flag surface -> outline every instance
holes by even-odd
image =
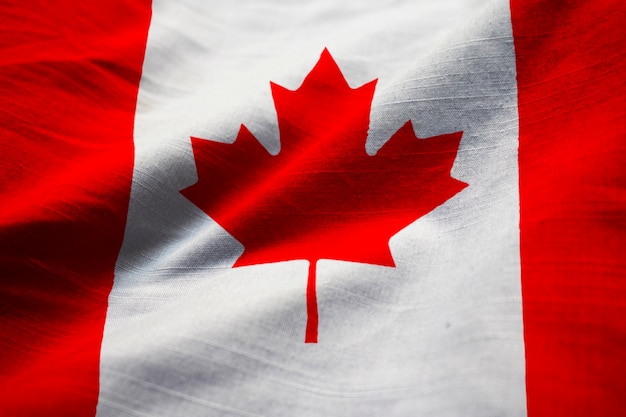
[[[212,2],[155,0],[110,2],[96,8],[67,2],[1,6],[6,26],[0,49],[2,206],[0,210],[0,415],[118,416],[295,415],[491,416],[616,415],[625,414],[626,330],[626,165],[625,8],[618,2],[471,1],[411,2]],[[377,231],[402,216],[387,238]]]

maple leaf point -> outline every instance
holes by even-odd
[[[310,260],[307,294],[308,318],[305,342],[317,342],[317,307],[315,289],[315,266],[319,258],[395,266],[388,244],[391,237],[465,188],[467,184],[452,178],[450,173],[462,135],[457,132],[419,140],[409,119],[374,156],[368,155],[365,147],[369,125],[369,116],[376,80],[353,89],[349,85],[327,49],[298,89],[292,91],[270,82],[277,114],[281,148],[277,156],[272,156],[243,124],[233,144],[191,138],[198,174],[198,182],[180,192],[244,245],[244,251],[233,267],[301,259]]]

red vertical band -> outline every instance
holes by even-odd
[[[522,284],[527,370],[528,416],[626,416],[626,54],[626,8],[622,1],[543,1],[511,0],[513,30],[517,62],[520,140],[519,146]]]
[[[109,292],[112,286],[115,261],[122,242],[129,199],[133,160],[133,126],[135,106],[151,11],[149,1],[108,1],[104,2],[56,1],[7,1],[0,6],[0,180],[0,416],[87,416],[95,414],[98,394],[100,349]]]

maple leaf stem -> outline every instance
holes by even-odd
[[[309,270],[306,295],[307,299],[307,321],[305,339],[305,343],[317,343],[318,339],[318,314],[316,292],[316,266],[317,260],[309,260]]]

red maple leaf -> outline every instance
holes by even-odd
[[[228,144],[191,137],[199,181],[180,192],[244,245],[244,252],[233,266],[241,266],[301,259],[310,261],[307,295],[308,317],[305,342],[317,342],[317,307],[315,287],[316,263],[320,258],[395,266],[388,244],[391,237],[406,226],[443,203],[468,185],[449,176],[463,132],[459,132],[423,139],[416,137],[410,120],[396,132],[374,156],[367,155],[365,146],[369,124],[369,116],[376,80],[355,89],[350,87],[327,49],[297,90],[292,91],[271,82],[271,89],[278,117],[281,150],[273,157],[243,124],[234,143]]]

